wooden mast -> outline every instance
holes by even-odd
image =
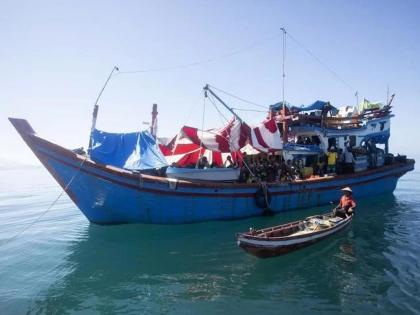
[[[282,27],[281,30],[283,33],[283,41],[282,68],[282,118],[283,124],[282,122],[283,130],[283,143],[287,143],[288,141],[288,124],[286,120],[286,116],[285,95],[285,61],[286,41],[286,31],[284,27]]]
[[[150,128],[150,132],[153,136],[155,139],[157,135],[157,117],[158,113],[157,108],[157,104],[153,104],[152,111],[152,119]]]
[[[92,146],[92,134],[95,128],[96,128],[96,124],[99,107],[98,102],[103,92],[112,76],[114,72],[115,71],[119,71],[119,68],[115,66],[114,66],[108,77],[99,94],[95,102],[92,117],[92,121],[90,135],[89,140],[88,151],[87,149],[88,155],[90,151]]]

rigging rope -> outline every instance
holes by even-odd
[[[281,33],[276,33],[266,38],[261,40],[255,41],[239,49],[218,56],[213,58],[196,61],[194,62],[157,68],[143,69],[128,71],[121,71],[114,75],[115,76],[123,74],[133,74],[142,73],[157,72],[174,70],[197,66],[209,63],[216,62],[222,59],[230,58],[231,57],[253,49],[257,47],[261,44],[268,42],[278,37]]]
[[[218,91],[234,98],[243,102],[259,107],[266,109],[268,107],[245,99],[235,95],[229,92],[228,92],[216,87],[209,84],[209,88],[210,87]]]
[[[67,190],[70,186],[73,181],[79,173],[83,165],[87,159],[87,155],[80,165],[79,168],[72,177],[68,183],[56,198],[45,211],[44,211],[33,221],[23,228],[23,229],[13,236],[6,240],[0,244],[0,247],[5,245],[11,242],[20,236],[31,227],[35,224],[40,221],[40,220],[46,213],[52,209],[52,208],[58,201],[61,197]]]
[[[183,126],[186,126],[189,121],[190,118],[193,110],[195,107],[195,103],[198,102],[198,98],[201,98],[202,94],[201,91],[199,97],[195,99],[196,100],[192,102],[192,105],[191,105],[185,120]],[[178,147],[181,130],[180,132],[179,130],[176,136],[175,143],[173,148],[171,151],[173,156],[176,151],[177,146]]]
[[[220,117],[222,118],[224,118],[220,120],[222,120],[222,124],[223,126],[224,124],[229,122],[229,120],[225,117],[216,104],[211,95],[212,94],[208,95],[208,97],[210,101],[216,110],[219,114]],[[224,122],[223,120],[224,119]]]
[[[251,109],[237,108],[231,108],[232,110],[245,111],[254,112],[267,113],[267,109],[266,111],[258,110]]]
[[[199,156],[197,160],[195,168],[198,168],[198,165],[202,156],[202,142],[204,130],[205,111],[206,109],[206,98],[204,95],[203,100],[203,106],[202,123],[201,133],[200,144],[200,149]]]
[[[167,71],[197,66],[218,61],[221,59],[228,58],[252,49],[263,43],[273,40],[283,34],[283,52],[286,48],[286,43],[285,38],[287,36],[296,44],[313,58],[333,76],[353,92],[357,96],[358,94],[355,88],[345,80],[335,71],[325,63],[313,52],[283,28],[282,27],[282,32],[274,34],[264,39],[252,43],[244,47],[229,53],[223,54],[213,58],[182,64],[163,67],[125,71],[120,71],[116,73],[111,73],[111,77],[113,78],[119,75],[128,74],[145,73]],[[262,108],[268,107],[245,99],[223,90],[213,86],[209,85],[214,89],[243,102]],[[283,68],[284,70],[284,56],[283,54]],[[284,81],[283,83],[283,95],[284,93]],[[284,80],[285,75],[283,70],[283,78]],[[116,66],[115,69],[120,70]]]
[[[339,75],[327,65],[317,56],[308,48],[291,35],[290,32],[287,32],[287,36],[299,46],[304,50],[312,57],[322,66],[332,75],[348,88],[356,95],[357,92],[355,88],[354,88]]]

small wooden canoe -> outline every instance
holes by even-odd
[[[327,214],[311,216],[303,220],[284,224],[259,230],[255,230],[251,228],[249,232],[236,234],[237,245],[247,252],[260,258],[267,258],[286,254],[294,250],[310,245],[334,234],[348,227],[352,221],[352,216],[344,218],[335,217],[333,213],[327,213]]]

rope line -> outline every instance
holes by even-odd
[[[209,84],[209,86],[218,91],[234,98],[241,101],[261,108],[267,109],[267,106],[262,105],[245,99],[235,95],[231,93],[216,87]]]
[[[267,113],[267,109],[266,111],[258,110],[251,109],[237,108],[233,108],[235,107],[231,108],[232,110],[245,111],[254,112]]]
[[[356,89],[354,88],[336,72],[332,69],[326,64],[308,48],[290,34],[290,32],[287,32],[287,36],[299,46],[304,50],[312,57],[322,66],[332,75],[342,83],[354,93],[356,93]]]
[[[261,181],[260,183],[262,190],[263,188],[265,200],[266,202],[266,206],[265,210],[267,210],[271,211],[271,207],[270,203],[268,199],[268,190],[267,183]]]
[[[20,236],[36,223],[40,221],[40,220],[46,213],[52,209],[52,208],[58,201],[67,190],[70,186],[73,181],[79,173],[83,165],[87,159],[87,157],[85,157],[85,158],[80,165],[79,168],[72,177],[68,183],[65,187],[56,198],[45,211],[44,211],[33,221],[16,234],[3,242],[0,245],[0,247],[5,245],[13,241]]]
[[[198,168],[198,166],[202,156],[201,150],[203,146],[202,139],[203,139],[204,129],[205,114],[206,108],[206,97],[203,97],[203,105],[202,122],[201,134],[200,143],[200,150],[198,160],[197,160],[195,168]]]
[[[195,104],[198,102],[199,98],[201,99],[202,95],[201,91],[200,94],[192,103],[189,110],[185,120],[183,126],[186,126],[189,121],[190,118],[193,110],[195,108]],[[175,143],[173,148],[171,151],[173,156],[177,148],[179,143],[180,133],[182,131],[178,131],[177,135],[176,136]]]
[[[211,103],[214,107],[218,113],[220,118],[223,118],[221,119],[223,126],[226,123],[230,122],[229,121],[226,117],[220,110],[213,99],[211,95],[208,95],[208,97]]]
[[[115,76],[123,74],[132,74],[145,73],[167,71],[181,69],[185,68],[198,66],[204,64],[212,63],[224,59],[246,52],[253,49],[257,47],[261,44],[268,42],[278,37],[281,33],[277,33],[261,40],[255,41],[247,45],[242,48],[220,55],[216,57],[197,61],[183,64],[155,68],[126,71],[121,71],[113,75]]]

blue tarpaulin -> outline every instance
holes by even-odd
[[[306,111],[321,110],[325,108],[323,107],[329,106],[334,109],[336,108],[332,106],[327,102],[318,100],[313,103],[309,105],[305,105],[295,106],[289,103],[285,102],[285,106],[290,110],[296,112]],[[270,110],[274,110],[278,111],[278,110],[282,109],[282,101],[277,103],[269,106]]]
[[[92,134],[92,147],[90,151],[90,156],[93,161],[104,164],[132,170],[140,170],[155,169],[168,166],[167,162],[160,150],[153,136],[148,131],[128,133],[109,133],[95,129]]]

